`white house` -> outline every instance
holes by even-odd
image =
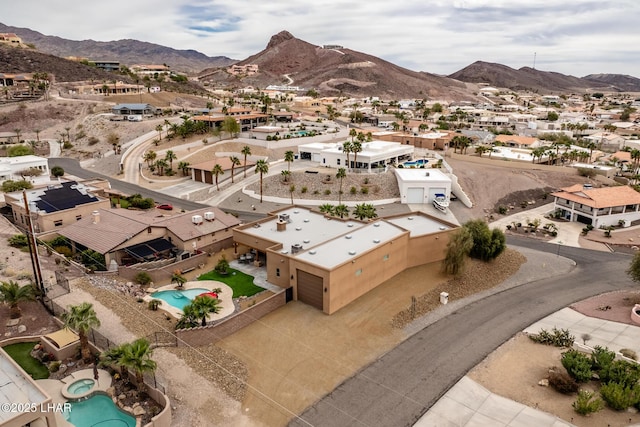
[[[588,188],[578,184],[570,187],[563,188],[558,192],[551,194],[555,197],[554,204],[556,211],[560,211],[562,217],[568,220],[589,224],[597,228],[603,226],[615,226],[621,223],[626,227],[633,225],[634,221],[640,220],[640,193],[627,186],[595,188]]]
[[[43,173],[38,177],[31,177],[25,176],[26,179],[33,183],[43,181],[45,182],[49,180],[50,173],[47,158],[45,158],[33,155],[25,155],[27,156],[7,157],[0,158],[0,181],[11,180],[22,180],[23,178],[20,174],[21,171],[25,171],[33,168],[41,171]]]
[[[398,183],[401,203],[410,204],[425,204],[432,203],[437,194],[443,194],[449,199],[451,192],[451,180],[448,176],[438,169],[432,168],[424,169],[394,168]]]
[[[362,151],[357,153],[349,153],[349,166],[347,163],[347,154],[343,150],[343,143],[311,143],[298,146],[299,157],[303,160],[310,160],[324,166],[334,168],[347,167],[353,170],[362,170],[366,169],[370,173],[372,169],[383,168],[390,163],[394,163],[398,164],[404,160],[408,160],[413,157],[414,145],[403,145],[399,143],[373,140],[375,141],[362,143]]]

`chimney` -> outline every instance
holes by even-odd
[[[277,226],[277,232],[286,231],[286,228],[287,222],[282,220],[278,220],[276,224]]]
[[[98,210],[96,210],[92,212],[93,224],[98,224],[100,221],[100,214]]]

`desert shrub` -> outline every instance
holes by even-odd
[[[520,204],[521,208],[526,208],[528,206],[528,202],[526,201],[522,201]]]
[[[73,148],[73,144],[72,143],[68,141],[64,141],[63,145],[63,149],[69,149]]]
[[[616,383],[625,386],[633,386],[637,384],[640,379],[640,367],[639,365],[622,360],[614,360],[599,372],[600,379],[603,384]]]
[[[595,170],[586,168],[577,168],[578,172],[579,175],[582,176],[589,178],[591,178],[595,177],[597,173],[596,172]]]
[[[601,386],[600,391],[601,396],[608,406],[615,410],[622,411],[638,403],[638,398],[640,395],[640,386],[626,386],[616,383],[609,383]]]
[[[11,247],[20,248],[27,247],[28,245],[27,236],[24,234],[17,234],[19,235],[15,235],[8,238],[8,242]]]
[[[569,374],[578,382],[586,382],[590,380],[592,376],[591,361],[589,357],[576,350],[571,349],[562,354],[561,362]]]
[[[490,231],[488,224],[482,220],[472,220],[467,222],[462,226],[471,232],[473,240],[473,246],[469,254],[470,257],[479,259],[483,261],[487,261],[497,258],[506,248],[506,240],[504,232],[495,228]]]
[[[100,141],[97,137],[91,136],[88,140],[88,145],[91,146],[96,145]]]
[[[508,212],[508,208],[506,206],[500,205],[497,210],[498,213],[502,215],[506,214]]]
[[[626,349],[621,349],[620,352],[622,355],[628,358],[633,360],[637,360],[637,354],[634,350],[628,349],[624,348]]]
[[[324,191],[325,196],[326,195],[330,195],[331,194],[331,190],[327,189]]]
[[[608,368],[615,359],[615,353],[607,348],[606,347],[596,346],[593,351],[591,355],[591,361],[592,369],[598,371]]]
[[[7,157],[16,157],[28,155],[33,155],[34,153],[33,149],[30,147],[26,145],[15,145],[13,146],[8,148],[7,151]]]
[[[34,186],[31,183],[25,180],[21,180],[15,181],[11,180],[7,180],[2,183],[1,190],[6,193],[24,190],[25,189],[30,189]]]
[[[367,187],[362,187],[361,190],[361,194],[366,195],[369,193],[369,188]]]
[[[318,190],[314,190],[313,194],[316,195],[320,194],[320,191]]]
[[[301,189],[301,193],[307,193],[308,189],[306,186],[303,186]]]
[[[64,169],[62,167],[58,166],[53,166],[50,170],[51,175],[54,177],[62,177],[65,173]]]
[[[350,189],[350,194],[355,195],[357,192],[357,188],[354,186],[353,185]]]
[[[568,329],[563,329],[559,330],[554,327],[551,332],[543,329],[537,334],[529,335],[529,338],[538,343],[548,345],[552,345],[558,347],[563,347],[567,348],[572,346],[575,340],[575,336],[571,335]]]
[[[568,374],[564,372],[551,371],[548,380],[550,385],[557,391],[563,394],[571,394],[577,392],[579,388],[578,383]]]
[[[148,273],[144,272],[140,272],[135,276],[134,281],[139,284],[145,286],[151,283],[152,279],[150,275]]]
[[[54,361],[50,363],[48,367],[50,372],[57,372],[59,369],[61,365],[61,362],[59,361]]]
[[[58,253],[66,257],[71,257],[72,255],[72,251],[69,247],[65,246],[54,246],[53,249]]]
[[[576,412],[582,415],[588,415],[596,412],[600,410],[605,406],[603,400],[596,396],[595,392],[584,390],[580,390],[576,401],[572,405]]]

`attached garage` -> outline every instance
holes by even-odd
[[[323,278],[301,270],[297,270],[297,299],[304,303],[312,306],[321,310],[323,310]]]
[[[410,204],[421,204],[425,203],[424,197],[425,189],[420,187],[411,187],[407,189],[407,203]]]

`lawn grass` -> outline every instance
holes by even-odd
[[[229,267],[227,275],[221,275],[214,270],[203,274],[198,277],[198,280],[212,280],[219,281],[228,285],[233,289],[233,298],[244,296],[248,297],[256,294],[264,290],[264,289],[253,284],[254,277]]]
[[[9,356],[13,359],[35,380],[40,379],[47,379],[49,376],[49,371],[47,367],[37,359],[33,358],[30,354],[36,343],[32,342],[26,342],[24,343],[19,343],[8,345],[2,348],[9,354]]]

